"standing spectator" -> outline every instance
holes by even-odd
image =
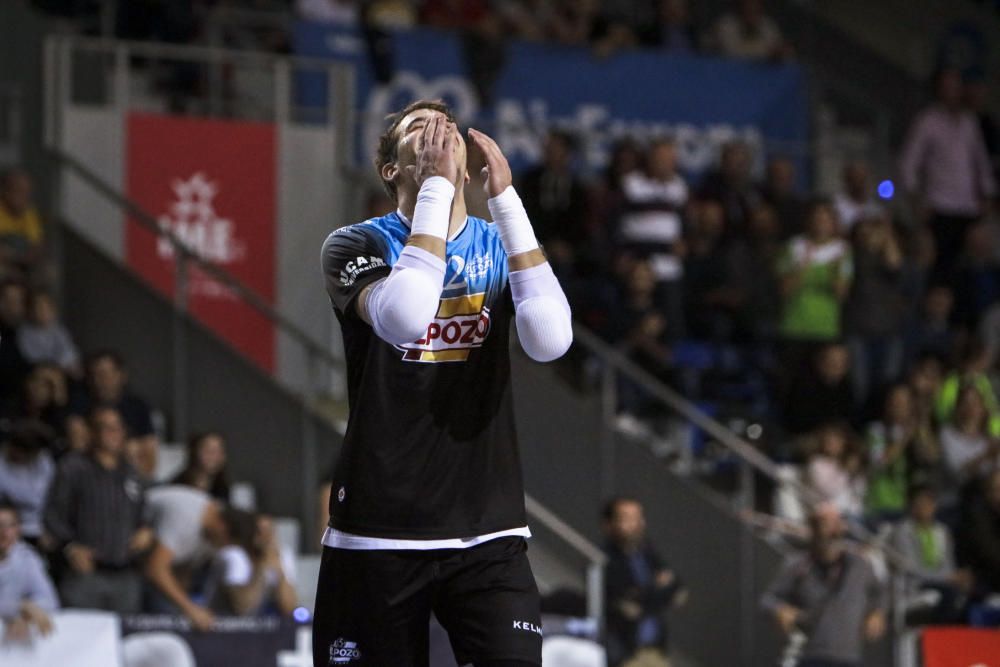
[[[55,467],[48,450],[51,438],[47,428],[41,423],[25,420],[15,423],[5,441],[0,435],[0,502],[9,503],[19,511],[22,538],[34,547],[38,547],[43,533],[42,520],[46,496],[54,474]]]
[[[138,613],[142,602],[142,585],[136,566],[138,557],[152,546],[152,533],[143,520],[143,487],[139,477],[125,457],[126,429],[120,414],[111,407],[98,407],[92,414],[91,422],[94,433],[90,450],[86,454],[73,453],[66,455],[60,462],[50,490],[44,517],[45,526],[66,558],[68,569],[60,584],[60,593],[65,606],[102,609],[119,613]]]
[[[743,302],[744,291],[740,285],[746,280],[734,263],[734,258],[725,241],[725,221],[723,209],[717,201],[696,201],[691,207],[691,223],[685,244],[687,251],[684,264],[685,321],[690,335],[695,338],[721,341],[730,340],[736,328],[736,318]]]
[[[17,168],[0,172],[0,280],[7,278],[33,279],[36,267],[42,258],[43,228],[40,216],[32,201],[32,182],[27,173]]]
[[[758,343],[769,343],[776,338],[781,310],[780,300],[774,297],[780,293],[779,278],[776,271],[783,248],[781,240],[779,222],[772,206],[763,203],[752,212],[747,238],[735,238],[729,245],[730,261],[734,276],[754,276],[754,280],[741,280],[739,286],[743,306],[740,311],[740,334]]]
[[[996,186],[978,121],[962,104],[962,79],[959,71],[946,69],[937,74],[936,84],[937,102],[919,113],[912,125],[902,152],[900,168],[904,187],[916,198],[918,209],[929,223],[935,236],[937,255],[935,271],[939,280],[952,281],[956,262],[963,246],[968,227],[985,212],[986,201],[996,193]]]
[[[988,428],[989,415],[980,392],[974,385],[964,385],[959,391],[956,406],[950,422],[943,425],[940,434],[940,439],[945,466],[956,489],[996,469],[1000,463],[1000,441],[990,435]]]
[[[892,545],[903,558],[918,569],[918,577],[911,580],[909,588],[908,620],[912,623],[960,623],[965,596],[971,587],[970,572],[957,567],[955,557],[955,546],[951,531],[946,525],[936,520],[937,496],[932,486],[919,483],[909,490],[909,515],[894,528],[892,535]],[[929,598],[921,594],[930,590],[936,593]]]
[[[224,437],[216,432],[205,432],[193,436],[189,439],[187,449],[187,465],[173,480],[172,484],[191,486],[207,493],[217,500],[224,502],[229,502],[230,485],[226,468],[226,446]]]
[[[725,210],[727,231],[731,236],[741,237],[745,234],[753,213],[761,204],[763,200],[752,179],[750,150],[744,142],[732,139],[721,147],[719,168],[705,175],[699,193],[700,199],[714,199],[722,204]]]
[[[623,181],[625,209],[619,223],[619,240],[628,250],[650,262],[663,296],[668,324],[676,336],[681,336],[685,330],[683,319],[683,216],[689,195],[687,183],[677,170],[677,151],[674,142],[668,139],[660,139],[653,142],[648,151],[646,169],[628,174]]]
[[[957,264],[954,281],[955,293],[955,311],[952,320],[966,331],[974,331],[983,315],[990,306],[1000,300],[1000,267],[996,259],[997,235],[996,225],[980,222],[969,227],[966,237],[964,251]]]
[[[72,377],[79,378],[81,374],[79,352],[69,332],[59,320],[58,312],[51,294],[41,291],[34,291],[30,299],[29,318],[18,331],[18,342],[23,356],[31,364],[46,362],[56,364]]]
[[[877,200],[871,185],[870,168],[866,161],[858,160],[852,160],[843,168],[843,189],[833,196],[833,205],[836,211],[840,230],[843,235],[850,235],[853,228],[861,219],[882,218],[887,214],[884,208]]]
[[[837,339],[841,334],[841,305],[849,291],[853,274],[853,265],[850,246],[836,235],[836,222],[832,208],[824,199],[811,205],[808,215],[806,233],[790,240],[779,263],[778,272],[782,281],[783,312],[780,332],[787,341],[810,344]]]
[[[793,378],[785,400],[784,427],[794,434],[806,433],[830,421],[850,421],[853,414],[853,402],[852,384],[849,376],[850,356],[846,347],[841,344],[832,343],[821,347],[812,359],[812,363],[799,370]]]
[[[128,375],[124,362],[119,355],[110,351],[102,351],[91,356],[87,363],[87,387],[71,402],[68,429],[71,447],[75,449],[81,449],[81,439],[85,444],[88,433],[83,419],[97,407],[112,407],[121,415],[127,427],[132,460],[138,471],[147,480],[152,478],[155,471],[158,452],[158,439],[154,432],[151,411],[147,403],[128,390]]]
[[[868,515],[877,520],[896,520],[906,511],[908,491],[912,483],[924,476],[933,476],[933,468],[937,462],[937,444],[933,441],[935,434],[929,428],[922,426],[918,419],[912,391],[908,385],[900,383],[891,387],[886,394],[881,418],[868,425],[866,432],[867,456],[869,463],[867,506]]]
[[[1000,593],[1000,470],[995,470],[982,481],[964,505],[958,535],[958,561],[972,571],[977,591],[985,594]]]
[[[844,314],[846,334],[851,352],[855,399],[859,407],[866,406],[871,393],[882,389],[901,374],[903,367],[904,344],[901,333],[906,315],[902,279],[903,254],[890,219],[883,217],[862,218],[854,226],[852,255],[854,267],[854,275]]]
[[[779,221],[781,238],[788,238],[801,232],[801,225],[806,213],[806,204],[796,191],[797,176],[795,163],[792,159],[785,157],[775,157],[768,162],[765,181],[761,191],[763,201],[773,207]]]
[[[222,507],[203,491],[186,486],[170,485],[151,489],[147,494],[148,517],[156,538],[156,544],[146,563],[146,576],[153,587],[151,605],[157,613],[183,613],[197,630],[209,630],[215,622],[213,613],[201,603],[206,570],[218,549],[233,542],[223,517]]]
[[[582,184],[574,173],[572,164],[574,147],[572,135],[553,129],[545,139],[542,163],[524,173],[517,187],[538,239],[544,246],[555,271],[563,278],[571,274],[577,259],[585,247],[587,232],[584,216],[585,196]]]
[[[618,139],[612,147],[607,166],[601,176],[589,189],[587,207],[587,225],[590,235],[595,240],[596,250],[599,254],[603,248],[605,254],[599,257],[600,261],[608,266],[612,264],[611,250],[615,244],[613,243],[616,230],[611,222],[617,222],[624,207],[624,178],[641,167],[642,154],[636,142],[628,137]]]
[[[805,482],[823,501],[831,503],[842,514],[852,518],[861,517],[864,492],[864,479],[861,468],[861,461],[850,428],[843,423],[827,423],[816,431],[814,449],[808,459],[805,472]]]
[[[667,631],[664,614],[670,607],[685,604],[687,593],[677,575],[646,539],[643,507],[636,499],[618,496],[607,503],[604,510],[604,530],[608,540],[606,548],[608,559],[605,572],[606,643],[609,667],[668,667],[667,650]]]
[[[797,667],[861,667],[864,640],[874,641],[883,635],[886,625],[886,598],[884,589],[866,558],[848,549],[844,541],[845,525],[838,511],[828,504],[821,505],[810,514],[811,536],[807,553],[793,555],[788,558],[762,598],[762,607],[773,615],[782,631],[791,638],[797,632],[805,637]]]
[[[759,61],[782,61],[792,56],[792,50],[785,40],[776,22],[764,13],[763,0],[735,0],[735,10],[722,15],[714,27],[714,39],[720,53],[727,57]]]
[[[7,401],[16,395],[29,368],[18,344],[18,332],[24,323],[26,307],[26,289],[18,282],[0,282],[0,401]]]
[[[227,510],[224,515],[231,543],[219,550],[213,563],[210,588],[213,592],[209,598],[213,609],[224,614],[246,616],[276,615],[290,617],[298,602],[292,579],[294,575],[294,556],[280,548],[270,517],[253,515],[235,510]]]
[[[0,622],[4,625],[0,643],[26,641],[30,639],[33,629],[46,636],[53,629],[49,615],[58,608],[59,602],[42,560],[34,550],[20,539],[20,523],[17,510],[11,505],[0,503]]]

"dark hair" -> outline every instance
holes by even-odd
[[[20,523],[20,512],[16,505],[9,501],[5,498],[0,498],[0,512],[9,512],[13,513],[18,523]]]
[[[257,530],[257,518],[255,514],[226,505],[221,509],[221,519],[226,528],[230,542],[234,543],[242,547],[250,554],[254,554],[254,547]]]
[[[559,127],[553,127],[547,133],[547,140],[555,140],[560,143],[566,148],[568,152],[575,152],[577,148],[577,139],[576,135],[567,129]]]
[[[11,288],[16,288],[21,290],[27,293],[27,287],[23,282],[13,279],[7,279],[3,280],[0,280],[0,294]]]
[[[907,490],[907,495],[908,503],[912,504],[920,495],[928,495],[937,501],[937,488],[930,482],[923,481],[921,482],[916,482],[910,485]]]
[[[612,521],[617,514],[618,509],[621,504],[630,503],[641,505],[640,501],[634,497],[625,495],[618,495],[607,500],[602,509],[602,518],[606,521]]]
[[[174,478],[173,483],[189,486],[195,486],[195,480],[197,472],[197,454],[203,442],[210,437],[216,437],[225,442],[225,437],[217,431],[205,431],[192,434],[187,441],[187,461],[183,470]],[[228,501],[230,485],[225,467],[213,475],[207,492],[213,497],[223,501]]]
[[[91,353],[86,360],[86,366],[88,369],[97,362],[104,360],[109,360],[120,370],[125,370],[126,366],[124,360],[120,354],[113,350],[109,349],[103,349]]]
[[[91,409],[88,417],[89,425],[96,430],[97,419],[100,414],[108,412],[115,414],[121,423],[127,437],[129,434],[129,428],[124,418],[124,416],[116,407],[109,405],[98,405]]]
[[[418,100],[409,104],[401,110],[386,117],[389,125],[380,137],[374,162],[379,178],[388,196],[396,203],[398,195],[396,185],[382,177],[382,168],[387,164],[395,162],[398,158],[398,147],[399,139],[397,131],[402,120],[411,113],[418,110],[425,109],[441,112],[451,122],[456,122],[455,116],[449,106],[442,100]]]
[[[10,426],[7,441],[10,446],[23,451],[34,453],[51,447],[55,438],[55,434],[51,428],[43,422],[33,419],[22,419],[16,421]]]

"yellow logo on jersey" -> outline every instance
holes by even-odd
[[[430,323],[423,337],[413,343],[397,347],[404,351],[403,360],[408,361],[435,363],[461,361],[467,360],[470,350],[481,346],[489,332],[490,326],[489,308],[484,306],[485,292],[441,299],[435,319]]]

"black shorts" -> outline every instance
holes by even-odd
[[[426,667],[428,663],[430,618],[432,611],[447,632],[458,664],[496,660],[518,660],[540,665],[542,640],[539,595],[526,554],[526,539],[506,536],[466,549],[427,550],[356,550],[323,548],[313,626],[314,667]]]

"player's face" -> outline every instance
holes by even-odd
[[[434,117],[445,117],[441,112],[430,109],[417,109],[406,116],[401,122],[398,129],[399,143],[397,153],[398,157],[397,161],[400,168],[415,164],[417,152],[424,127]],[[455,153],[455,159],[461,173],[465,174],[467,157],[466,144],[461,132],[456,132]]]

